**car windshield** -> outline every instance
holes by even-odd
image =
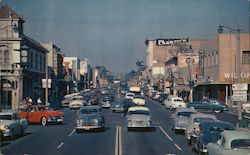
[[[179,102],[178,101],[182,102],[184,100],[180,99],[174,99],[173,101],[177,102],[175,101]]]
[[[189,116],[195,112],[179,112],[178,111],[177,116],[184,117],[191,117]]]
[[[38,107],[38,110],[41,111],[49,110],[53,110],[53,109],[47,106],[41,106],[43,107]]]
[[[12,120],[12,116],[10,115],[0,115],[0,120]]]
[[[250,139],[235,139],[237,140],[233,140],[231,143],[231,148],[234,149],[238,149],[236,148],[243,149],[250,149]]]
[[[80,112],[80,114],[91,114],[98,113],[100,111],[97,109],[81,109]]]
[[[203,117],[199,117],[194,119],[194,123],[199,123],[203,121],[213,121],[215,119]]]
[[[145,115],[149,115],[149,111],[143,110],[137,110],[133,111],[129,111],[128,114],[129,115],[135,115],[140,114]]]

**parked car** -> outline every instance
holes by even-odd
[[[210,155],[249,155],[250,151],[250,130],[238,130],[228,131],[226,130],[221,133],[217,143],[209,143],[207,146],[207,150]]]
[[[174,95],[169,95],[165,101],[164,100],[164,104],[167,110],[168,109],[172,109],[170,110],[174,109],[179,108],[184,108],[186,107],[186,103],[184,102],[182,98]]]
[[[13,139],[15,135],[23,135],[25,134],[25,130],[28,128],[28,124],[27,120],[20,117],[18,113],[14,112],[0,112],[0,130],[2,131],[1,135],[1,139],[3,135],[3,137],[11,137],[9,138]]]
[[[161,93],[162,95],[162,92],[159,92],[155,93],[152,97],[153,100],[158,100],[158,99],[160,95]]]
[[[152,122],[150,113],[148,108],[143,106],[137,106],[133,107],[130,107],[127,112],[126,117],[126,126],[128,129],[128,130],[132,128],[151,128],[152,126]]]
[[[194,114],[199,112],[193,108],[177,108],[175,112],[172,114],[170,123],[172,128],[175,132],[176,134],[179,131],[185,131],[188,125],[189,118],[191,114]]]
[[[186,105],[189,107],[193,107],[198,110],[210,110],[216,112],[214,113],[219,113],[224,111],[228,111],[228,109],[229,109],[227,105],[222,102],[221,102],[217,100],[214,100],[204,99],[199,102],[191,102]]]
[[[143,96],[134,96],[134,98],[132,99],[134,103],[141,106],[145,106],[145,102],[146,102]]]
[[[105,123],[105,119],[101,112],[101,108],[100,106],[92,105],[90,106],[85,106],[83,107],[78,111],[75,126],[76,132],[81,132],[79,131],[84,130],[97,129],[104,128]]]
[[[74,109],[78,109],[82,107],[83,106],[87,105],[87,102],[85,100],[81,99],[76,99],[69,102],[69,107],[71,110]]]
[[[198,133],[197,131],[196,139],[193,139],[192,142],[192,148],[200,153],[207,153],[207,149],[206,147],[208,143],[216,143],[221,132],[222,132],[225,130],[235,130],[233,126],[229,123],[224,121],[204,121],[200,123]]]
[[[198,135],[194,134],[196,133],[198,129],[199,131],[199,126],[202,121],[216,121],[218,120],[216,116],[211,114],[198,113],[196,114],[191,114],[188,122],[188,125],[185,131],[185,136],[188,143],[189,144],[191,144],[193,138],[194,138]]]
[[[57,123],[61,124],[63,122],[63,118],[64,116],[62,112],[53,110],[53,109],[47,106],[43,105],[30,105],[25,111],[21,111],[19,114],[21,118],[25,118],[27,119],[29,123],[39,123],[44,126],[48,124],[49,123]]]

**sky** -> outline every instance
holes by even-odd
[[[219,25],[226,25],[235,28],[239,25],[243,32],[249,32],[250,0],[4,0],[0,1],[0,5],[8,4],[14,11],[20,14],[25,21],[24,28],[24,33],[34,39],[42,43],[48,42],[52,42],[57,46],[68,56],[75,56],[81,59],[87,58],[93,66],[104,66],[113,73],[127,73],[132,70],[136,70],[136,61],[141,60],[145,62],[146,56],[146,48],[145,39],[170,38],[179,38],[202,39],[211,37],[219,33],[217,31]]]

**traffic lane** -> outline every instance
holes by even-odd
[[[180,145],[176,143],[174,139],[170,137],[170,135],[166,132],[164,128],[160,126],[159,126],[157,127],[156,127],[152,130],[142,130],[136,129],[138,130],[127,131],[127,127],[122,127],[121,133],[122,143],[122,152],[123,154],[136,155],[140,154],[147,155],[158,154],[162,154],[164,155],[167,154],[182,155],[187,154],[192,155],[196,154],[192,152],[191,149],[184,149],[184,152]]]
[[[62,141],[61,142],[58,146],[56,150],[53,154],[64,155],[74,154],[89,155],[94,155],[98,154],[107,155],[115,154],[115,141],[116,127],[110,127],[106,126],[104,130],[95,130],[83,131],[79,133],[77,133],[73,130],[72,134]]]
[[[60,109],[66,114],[65,117],[63,124],[54,124],[43,126],[36,124],[29,125],[28,129],[26,131],[26,135],[22,137],[17,139],[4,141],[3,147],[1,147],[1,152],[4,154],[50,154],[55,150],[62,139],[68,136],[72,130],[72,127],[74,123],[75,111],[71,111],[67,109]]]

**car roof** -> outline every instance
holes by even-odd
[[[140,110],[149,111],[149,108],[142,106],[132,106],[134,107],[129,107],[128,111],[133,111]]]
[[[199,112],[194,108],[191,107],[187,108],[178,108],[177,107],[176,112]]]
[[[233,127],[231,123],[224,121],[219,121],[221,120],[216,121],[212,121],[206,120],[208,121],[203,121],[202,120],[201,125],[206,127],[219,126],[229,126]]]
[[[247,130],[226,130],[221,133],[222,136],[226,137],[230,140],[232,140],[236,138],[239,139],[250,139],[250,131],[249,129]]]
[[[198,117],[202,117],[215,118],[217,119],[215,115],[211,114],[199,113],[194,113],[196,114],[192,114],[190,115],[190,119],[192,119]]]

